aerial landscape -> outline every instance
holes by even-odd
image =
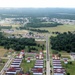
[[[11,1],[9,0],[4,1],[0,1],[0,75],[75,75],[75,6],[71,6],[74,5],[75,5],[73,0],[72,1],[72,5],[70,6],[71,1],[68,1],[68,4],[67,1],[68,0],[63,1],[65,0],[57,1],[56,5],[54,0],[53,1],[43,0],[45,1],[39,0],[38,1],[32,0],[28,0],[26,3],[26,0],[23,1],[19,0],[20,1],[16,0]],[[51,4],[50,2],[54,3],[55,4]],[[28,2],[28,6],[27,4]]]

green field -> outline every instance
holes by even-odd
[[[29,48],[36,48],[38,50],[32,50],[33,52],[37,52],[38,53],[41,49],[42,51],[42,47],[41,46],[44,45],[44,51],[45,49],[45,41],[36,41],[36,45],[37,44],[41,45],[38,47],[39,46],[25,46],[25,52],[28,52]]]
[[[33,66],[34,68],[35,61],[31,61],[30,63],[27,63],[26,59],[25,61],[24,59],[21,65],[21,67],[22,67],[24,72],[27,72],[32,69]]]
[[[1,71],[7,61],[7,59],[2,59],[0,63],[0,71]]]
[[[66,66],[64,63],[65,62],[62,62],[62,66],[66,69],[67,73],[70,73],[70,75],[75,75],[75,61],[72,61],[72,64],[69,64],[69,62]]]
[[[40,29],[44,30],[44,29],[49,31],[50,32],[56,32],[57,31],[63,33],[64,32],[71,31],[75,31],[75,25],[59,25],[61,26],[53,27],[49,27],[39,28]],[[37,29],[38,29],[38,28],[37,28]]]

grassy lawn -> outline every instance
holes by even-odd
[[[14,30],[16,31],[13,32],[11,33],[16,35],[19,34],[24,34],[29,32],[26,30]]]
[[[69,64],[69,62],[66,66],[64,63],[65,62],[62,62],[62,66],[66,69],[67,73],[70,73],[70,75],[75,75],[75,61],[72,61],[72,64]]]
[[[65,51],[60,51],[59,53],[62,55],[68,55],[66,56],[71,55]]]
[[[4,55],[7,51],[7,50],[3,48],[5,47],[0,46],[0,57],[3,57]]]
[[[2,62],[0,62],[0,71],[1,71],[7,61],[7,59],[2,59]],[[3,64],[3,62],[4,62],[4,63]]]
[[[32,50],[33,52],[37,52],[38,53],[41,49],[42,51],[42,48],[37,46],[28,46],[31,48],[36,48],[38,50]],[[27,45],[25,48],[25,52],[28,52],[29,49]],[[44,49],[45,49],[45,48],[44,47]]]
[[[27,57],[31,57],[34,58],[35,56],[35,54],[27,54],[29,53],[25,54],[26,59]]]
[[[70,56],[66,56],[62,55],[64,56],[61,55],[61,58],[66,58],[70,59]]]
[[[74,31],[75,30],[75,25],[61,25],[56,27],[42,27],[42,28],[39,28],[39,29],[43,29],[43,30],[45,29],[45,30],[48,30],[49,32],[56,32],[57,31],[63,33],[63,32],[67,32],[67,31]],[[38,29],[38,28],[37,29]]]
[[[46,42],[44,41],[36,41],[36,43],[41,45],[44,44],[44,46]]]
[[[21,25],[19,24],[13,24],[7,23],[3,23],[2,26],[12,26],[13,28],[18,27]]]
[[[21,65],[21,67],[22,67],[24,72],[25,72],[29,71],[33,66],[34,68],[35,61],[31,61],[30,63],[27,63],[26,59],[25,61],[24,59]]]
[[[50,49],[53,54],[55,53],[60,54],[63,56],[69,56],[70,54],[65,51],[61,51],[55,50]]]

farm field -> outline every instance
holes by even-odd
[[[49,31],[50,32],[56,32],[57,31],[62,33],[65,32],[70,31],[74,31],[75,29],[75,25],[59,25],[61,26],[53,27],[49,27],[39,28],[40,29],[44,30],[44,29]],[[37,28],[37,29],[38,29],[38,28]]]

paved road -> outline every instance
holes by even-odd
[[[46,75],[50,75],[50,59],[49,46],[49,38],[47,34],[46,39]]]

